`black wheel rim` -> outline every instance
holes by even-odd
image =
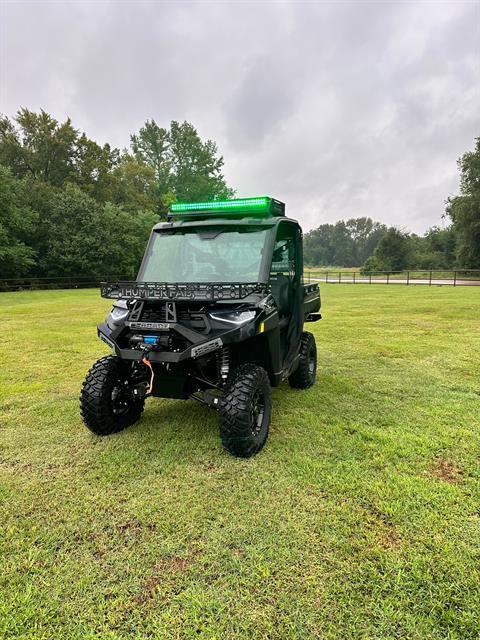
[[[120,379],[114,384],[111,394],[112,411],[114,415],[119,416],[125,415],[129,411],[131,403],[131,397],[128,380]]]
[[[251,419],[251,428],[253,436],[258,436],[261,430],[263,423],[265,412],[265,399],[264,394],[260,391],[256,391],[254,395],[252,400]]]

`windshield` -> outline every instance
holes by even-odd
[[[140,277],[144,282],[193,282],[197,283],[220,282],[224,283],[235,282],[258,282],[260,275],[260,270],[267,229],[263,228],[235,229],[225,231],[212,229],[206,230],[184,230],[155,233],[147,254]]]

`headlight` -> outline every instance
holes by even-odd
[[[117,301],[114,305],[111,311],[106,320],[108,326],[113,329],[118,324],[123,321],[128,317],[129,311],[127,307],[126,302],[122,301]]]
[[[128,316],[128,309],[124,309],[114,306],[110,314],[110,317],[112,320],[117,322],[122,320]]]
[[[229,323],[235,325],[242,325],[253,320],[256,314],[254,310],[237,310],[225,311],[213,311],[208,314],[213,319],[220,321]]]

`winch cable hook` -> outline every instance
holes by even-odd
[[[151,394],[153,387],[154,375],[154,371],[152,366],[151,363],[148,358],[148,354],[149,350],[144,350],[142,360],[143,364],[149,368],[151,373],[150,381],[149,385],[147,389],[147,394]]]

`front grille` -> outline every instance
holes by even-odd
[[[149,307],[144,307],[141,314],[141,322],[167,322],[166,305],[165,303],[161,303],[161,304]]]
[[[190,328],[204,332],[208,326],[200,306],[196,309],[192,309],[187,306],[178,305],[178,310],[175,302],[171,301],[150,302],[148,301],[137,301],[129,314],[128,322],[131,327],[137,329],[161,329],[168,328],[168,326],[155,326],[162,324],[179,322]]]
[[[130,312],[129,321],[139,321],[147,323],[172,323],[176,322],[176,311],[175,302],[171,301],[164,301],[155,303],[144,301],[138,301],[134,306]]]

